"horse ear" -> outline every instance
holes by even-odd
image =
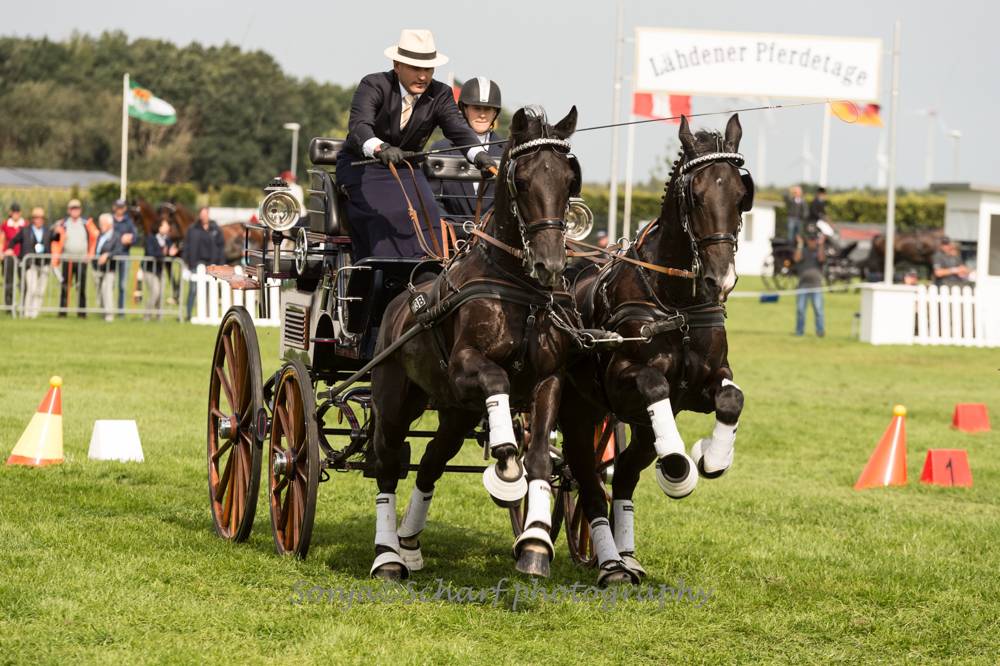
[[[511,135],[516,142],[521,140],[522,137],[528,132],[530,124],[528,117],[523,108],[519,108],[512,117],[510,128]]]
[[[553,128],[556,135],[561,139],[566,139],[574,133],[577,124],[578,114],[575,104],[565,117],[556,124]]]
[[[742,135],[742,129],[738,114],[734,114],[728,121],[725,132],[725,145],[728,151],[733,152],[738,152],[740,142]]]
[[[686,154],[690,156],[695,154],[695,139],[690,129],[686,115],[682,114],[678,133],[678,137]]]

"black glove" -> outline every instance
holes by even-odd
[[[473,159],[473,163],[482,173],[484,177],[489,178],[493,176],[493,174],[490,170],[490,168],[496,168],[497,164],[496,160],[484,150],[477,153]]]
[[[387,143],[383,143],[375,156],[383,165],[393,164],[397,165],[403,161],[406,157],[406,153],[401,148],[393,146]]]

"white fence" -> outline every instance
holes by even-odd
[[[195,309],[192,313],[191,323],[205,325],[218,325],[231,305],[242,305],[248,310],[256,326],[277,327],[281,324],[278,316],[280,281],[268,279],[265,288],[269,290],[270,316],[264,319],[258,317],[257,308],[258,290],[250,290],[232,289],[228,283],[212,276],[207,273],[204,266],[199,265],[196,273],[190,275],[191,287],[196,289]],[[235,273],[243,274],[242,267],[235,267]]]
[[[986,339],[984,321],[973,287],[967,286],[928,286],[920,285],[916,293],[916,336],[915,340],[916,344],[942,345],[986,346]]]
[[[874,344],[909,344],[993,347],[1000,346],[1000,303],[997,298],[996,290],[985,284],[975,286],[917,286],[866,284],[862,286],[861,340]]]

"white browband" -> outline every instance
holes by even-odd
[[[684,173],[701,164],[714,161],[728,161],[736,163],[737,166],[742,166],[745,160],[742,154],[738,153],[715,152],[700,156],[682,164],[680,168],[680,173]]]
[[[571,145],[568,141],[557,139],[544,137],[531,140],[518,145],[511,149],[510,154],[511,158],[535,148],[548,145],[563,148],[568,151],[571,149]]]

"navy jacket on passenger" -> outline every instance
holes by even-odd
[[[437,194],[443,195],[439,203],[442,209],[442,216],[459,224],[474,216],[477,194],[473,181],[438,180],[429,178],[432,190]],[[483,199],[482,214],[493,208],[495,192],[495,178],[487,181]],[[486,147],[489,154],[499,159],[505,149],[505,144],[495,144]],[[434,143],[431,149],[436,150],[450,147],[455,144],[445,138]],[[486,141],[502,140],[505,138],[491,131]],[[454,150],[444,154],[464,155],[464,151]]]
[[[389,71],[366,75],[359,84],[352,99],[347,138],[345,149],[359,158],[364,157],[363,144],[374,137],[407,151],[421,151],[436,127],[440,127],[444,135],[456,145],[476,144],[477,138],[456,106],[451,86],[433,79],[425,92],[417,100],[406,128],[401,131],[399,127],[402,104],[399,81],[395,71]]]
[[[196,271],[198,264],[211,265],[220,265],[225,264],[224,247],[224,240],[221,230],[215,221],[210,221],[208,229],[204,229],[200,221],[196,221],[188,230],[183,245],[183,259],[191,271]]]

